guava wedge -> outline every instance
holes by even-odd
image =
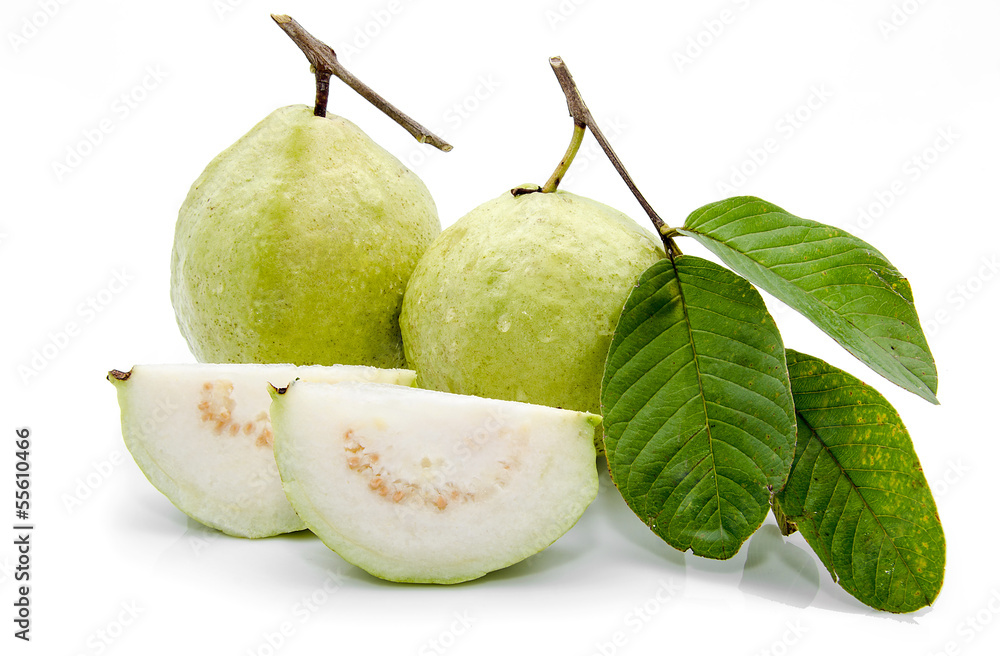
[[[298,381],[283,389],[271,390],[275,457],[287,497],[306,525],[330,548],[346,560],[379,578],[393,581],[423,583],[456,583],[469,580],[518,562],[544,549],[571,528],[597,495],[598,481],[593,434],[601,420],[597,415],[530,404],[373,383],[348,382],[326,385]]]
[[[407,385],[414,384],[414,371],[343,365],[324,366],[189,364],[137,365],[130,372],[111,371],[107,378],[115,385],[121,410],[122,432],[127,448],[149,481],[185,514],[206,525],[235,536],[253,538],[266,537],[306,528],[285,499],[273,456],[271,423],[268,412],[270,404],[269,385],[286,385],[296,379],[329,382],[360,380]]]

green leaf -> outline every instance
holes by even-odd
[[[909,282],[876,248],[842,230],[792,215],[772,204],[754,197],[737,197],[704,206],[690,215],[680,233],[697,239],[733,269],[807,317],[868,366],[892,382],[936,404],[937,374],[934,361],[919,323]]]
[[[787,350],[788,368],[796,409],[798,432],[795,457],[787,484],[774,498],[775,514],[786,533],[798,529],[839,584],[852,595],[873,608],[895,612],[910,612],[931,604],[942,586],[945,561],[945,539],[934,501],[909,436],[894,408],[876,391],[850,375],[814,357]]]
[[[631,509],[660,537],[679,550],[691,549],[697,555],[723,559],[732,557],[766,517],[769,507],[769,486],[780,488],[787,476],[794,450],[794,414],[781,337],[758,292],[745,280],[722,267],[699,258],[684,255],[659,261],[643,274],[625,304],[609,352],[602,389],[607,459],[611,476]]]

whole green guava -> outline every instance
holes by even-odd
[[[318,117],[305,104],[277,109],[213,160],[195,182],[179,210],[172,256],[171,297],[180,329],[198,361],[227,363],[360,364],[391,368],[405,365],[397,318],[406,284],[419,258],[441,230],[433,198],[421,180],[352,123],[338,116]]]
[[[418,372],[418,386],[437,390],[533,403],[600,414],[600,388],[606,356],[624,302],[641,273],[664,255],[655,236],[615,209],[572,193],[559,191],[552,193],[506,193],[474,209],[443,232],[420,260],[408,284],[400,319],[407,365]]]

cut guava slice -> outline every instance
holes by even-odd
[[[300,381],[271,392],[275,458],[287,498],[308,527],[333,551],[376,577],[392,581],[426,583],[454,583],[470,580],[520,561],[546,548],[573,526],[598,493],[594,432],[601,420],[597,415],[536,405],[373,383],[312,384]]]
[[[172,364],[168,365],[137,365],[130,372],[111,371],[107,378],[115,385],[121,410],[122,432],[127,448],[148,480],[180,510],[203,524],[234,536],[253,538],[264,537],[305,529],[284,496],[273,456],[269,385],[286,385],[297,378],[326,382],[358,380],[413,385],[414,371],[345,365],[313,366],[234,364]]]

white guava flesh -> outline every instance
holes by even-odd
[[[256,538],[305,529],[284,496],[273,455],[269,386],[284,386],[296,379],[325,382],[357,380],[412,385],[415,373],[407,370],[340,365],[329,366],[178,364],[134,366],[130,372],[112,371],[107,377],[117,388],[125,444],[143,473],[176,507],[199,522],[234,536]]]
[[[454,583],[469,580],[520,561],[544,549],[571,528],[597,495],[598,483],[593,436],[600,417],[582,412],[412,388],[366,383],[313,384],[298,381],[284,390],[273,390],[274,453],[286,495],[305,524],[341,557],[380,578],[401,582]]]

